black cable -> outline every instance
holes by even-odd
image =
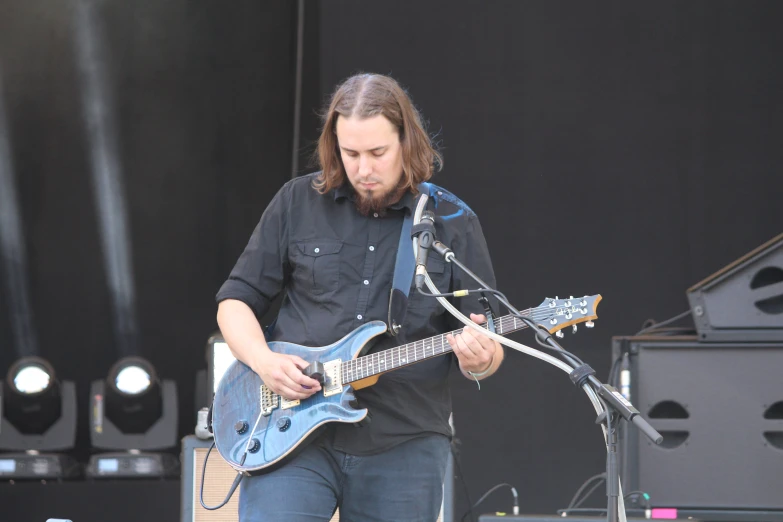
[[[487,287],[487,288],[468,290],[460,290],[453,292],[436,294],[423,291],[421,288],[417,288],[417,292],[428,297],[463,297],[470,294],[481,293],[489,293],[495,295],[498,300],[509,310],[510,314],[521,319],[524,323],[527,320],[533,320],[529,316],[525,316],[508,303],[507,299],[503,293],[497,290]],[[580,365],[584,365],[584,362],[574,354],[563,349],[559,349],[543,343],[539,339],[536,334],[535,338],[539,345],[548,350],[552,351],[561,356],[565,356],[570,357]],[[572,361],[566,360],[570,365]]]
[[[537,343],[541,346],[560,355],[567,363],[574,367],[583,366],[586,364],[581,359],[574,354],[560,347],[556,347],[543,343],[538,336],[539,332],[531,327],[534,332],[534,336]],[[511,314],[519,318],[527,324],[528,321],[533,322],[531,318],[523,315],[517,311],[511,310]],[[568,360],[569,357],[572,360]],[[549,336],[551,339],[551,334]]]
[[[497,290],[487,287],[487,288],[472,290],[463,290],[447,293],[436,294],[432,293],[424,292],[421,288],[417,288],[417,291],[424,296],[433,297],[463,297],[470,294],[481,293],[490,293],[495,295],[498,300],[509,310],[510,314],[524,321],[531,320],[529,316],[525,316],[508,303],[507,299],[503,293]],[[539,345],[562,356],[564,355],[570,357],[580,365],[584,365],[584,362],[574,354],[563,349],[559,349],[543,343],[539,339],[536,334],[535,338]]]
[[[621,353],[613,362],[610,370],[608,378],[608,382],[611,386],[618,387],[619,383],[618,381],[619,377],[620,361],[621,363],[624,353]]]
[[[473,279],[482,287],[495,294],[500,302],[509,310],[511,314],[519,318],[527,324],[527,321],[534,322],[528,317],[522,315],[520,311],[515,308],[508,300],[505,295],[498,291],[493,289],[460,261],[452,255],[450,261]],[[570,365],[575,367],[580,366],[584,366],[584,362],[573,354],[560,347],[549,346],[549,349],[564,356],[572,358],[574,361],[567,361]],[[536,330],[536,335],[539,333]]]
[[[594,484],[583,496],[577,503],[573,508],[577,508],[581,506],[590,496],[596,489],[602,485],[603,484],[599,481]]]
[[[634,336],[638,336],[649,331],[656,330],[663,326],[670,324],[679,320],[691,314],[691,310],[690,309],[664,321],[658,323],[654,323],[650,326],[644,327],[638,332]]]
[[[226,505],[244,477],[244,473],[238,472],[224,501],[216,506],[208,506],[204,503],[203,496],[203,491],[206,472],[207,461],[212,450],[215,446],[214,441],[208,450],[204,460],[202,470],[200,492],[199,500],[201,505],[204,509],[212,511],[221,508]],[[243,464],[247,453],[245,453],[240,464]]]
[[[462,297],[466,296],[470,294],[482,293],[488,293],[504,297],[502,293],[496,290],[490,288],[458,290],[453,292],[443,293],[438,294],[426,292],[421,288],[417,287],[416,290],[421,294],[428,297]],[[500,297],[497,298],[500,300]]]
[[[461,520],[465,521],[463,520],[468,513],[472,513],[474,509],[480,505],[490,494],[502,487],[509,487],[514,497],[514,505],[516,509],[514,511],[518,511],[518,495],[516,489],[511,485],[507,483],[501,483],[494,486],[487,491],[476,503],[472,505],[470,510],[464,514]]]
[[[601,485],[601,481],[606,480],[607,475],[606,472],[602,472],[591,477],[586,480],[579,488],[573,497],[571,501],[567,507],[565,511],[569,511],[577,506],[576,504],[579,497],[582,493],[592,482],[597,481],[597,485]]]
[[[534,335],[535,340],[540,346],[553,352],[560,356],[565,362],[571,364],[571,360],[569,362],[565,356],[569,356],[570,357],[581,365],[585,364],[582,360],[572,353],[565,350],[557,349],[553,347],[542,342],[537,335]]]
[[[635,490],[625,494],[624,499],[626,500],[636,495],[641,497],[643,499],[645,508],[650,509],[651,505],[649,498],[649,494],[643,491],[639,490]]]

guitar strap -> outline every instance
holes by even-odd
[[[408,296],[415,272],[415,262],[411,234],[413,219],[413,211],[406,213],[402,226],[396,259],[394,275],[389,303],[388,320],[388,333],[395,337],[401,329],[407,312]],[[435,192],[431,184],[424,182],[418,186],[420,194],[413,208],[417,207],[420,198],[426,195],[429,198],[436,198]],[[435,203],[437,207],[437,198]]]

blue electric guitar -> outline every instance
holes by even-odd
[[[372,321],[361,326],[331,345],[315,348],[284,342],[270,342],[269,347],[274,352],[297,355],[311,364],[304,372],[322,382],[322,390],[305,400],[288,400],[272,392],[249,367],[238,361],[233,362],[223,375],[214,398],[212,426],[216,447],[223,458],[236,470],[252,474],[264,474],[287,462],[330,422],[356,423],[364,419],[369,410],[353,408],[354,391],[375,384],[381,374],[453,351],[443,334],[368,355],[370,340],[388,331],[383,321]],[[597,318],[596,308],[601,299],[600,294],[580,298],[546,299],[537,307],[522,312],[552,333],[562,336],[562,329],[585,322],[587,327],[593,327],[592,320]],[[511,315],[494,319],[497,334],[506,334],[528,327],[525,323]]]

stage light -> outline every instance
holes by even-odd
[[[178,412],[176,382],[168,380],[160,380],[152,364],[144,358],[134,356],[121,359],[111,367],[105,380],[95,380],[91,386],[91,441],[94,448],[104,450],[119,450],[118,452],[97,454],[91,457],[87,467],[87,475],[92,478],[145,477],[176,476],[178,472],[177,459],[172,455],[165,453],[154,453],[150,451],[171,449],[177,445],[177,426]]]
[[[74,383],[69,381],[59,382],[51,363],[39,357],[22,357],[9,368],[5,383],[0,383],[2,414],[0,418],[0,449],[24,453],[0,453],[0,478],[15,479],[46,479],[71,477],[80,474],[75,460],[66,455],[46,452],[66,450],[74,447],[76,431],[76,396]]]
[[[60,389],[54,378],[54,371],[50,364],[43,359],[35,357],[26,357],[19,360],[10,367],[6,381],[9,386],[9,393],[7,397],[6,418],[23,434],[41,434],[52,425],[61,415],[62,410]]]
[[[33,394],[41,392],[50,387],[52,373],[42,364],[31,361],[20,365],[16,372],[12,371],[12,377],[11,381],[18,392],[25,394]]]
[[[141,434],[147,432],[163,414],[163,400],[160,383],[153,366],[147,361],[138,357],[129,357],[118,361],[111,369],[107,378],[105,398],[106,404],[106,415],[123,434]]]

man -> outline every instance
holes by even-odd
[[[307,346],[330,345],[367,321],[387,319],[389,297],[403,218],[413,207],[419,183],[428,180],[441,158],[434,148],[408,95],[391,77],[363,73],[350,78],[338,87],[326,112],[317,151],[322,172],[288,181],[270,203],[230,276],[218,293],[218,324],[233,354],[256,372],[270,389],[288,399],[306,399],[321,390],[318,382],[302,374],[307,363],[300,357],[270,352],[259,321],[276,295],[286,292],[271,338]],[[370,408],[371,420],[360,425],[334,424],[289,463],[270,473],[244,479],[240,496],[241,521],[328,521],[339,505],[341,521],[433,522],[439,511],[451,433],[448,421],[451,409],[448,377],[454,358],[449,354],[384,374],[376,385],[356,391],[360,407]],[[436,236],[487,283],[494,286],[494,274],[477,216],[456,197],[439,188],[429,208],[436,214]],[[383,338],[373,346],[373,352],[463,327],[434,299],[411,290],[404,326],[396,337]],[[468,327],[447,337],[462,373],[473,381],[492,376],[503,360],[503,351],[498,343]],[[427,270],[440,291],[478,287],[467,277],[431,253]],[[476,323],[485,321],[480,304],[472,297],[453,302]]]

